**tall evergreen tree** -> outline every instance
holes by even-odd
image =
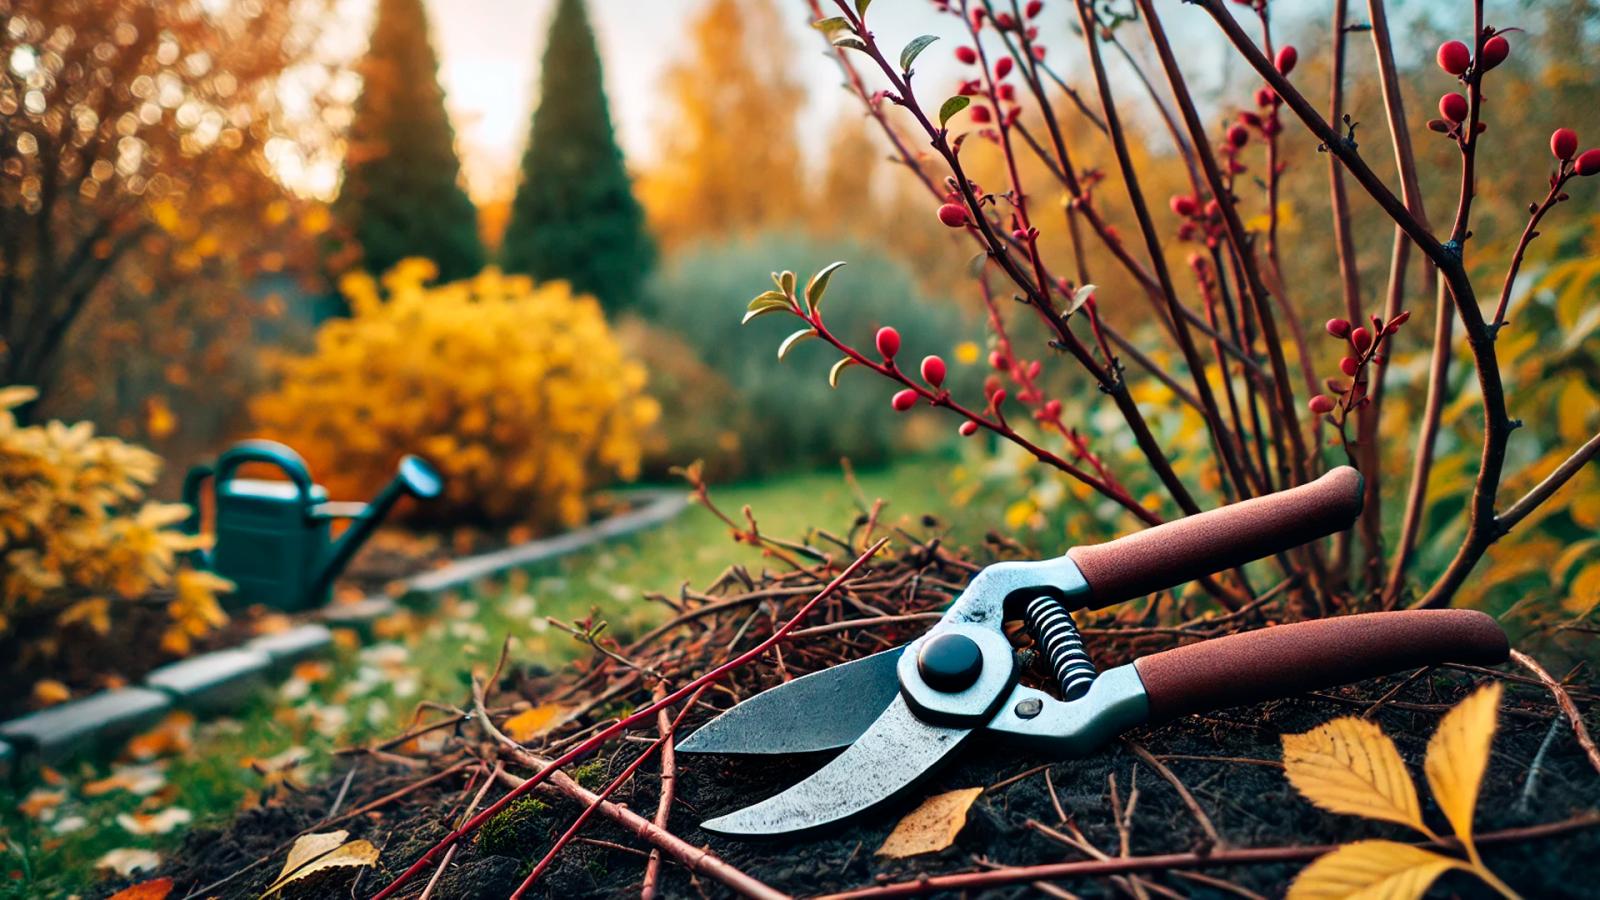
[[[380,273],[409,255],[433,259],[445,281],[469,276],[481,269],[485,261],[474,206],[460,183],[460,164],[454,149],[454,132],[445,110],[444,94],[437,81],[438,60],[430,41],[422,0],[379,0],[368,51],[360,66],[364,84],[354,109],[343,185],[335,211],[363,247],[365,268]]]
[[[614,137],[602,81],[601,64],[583,0],[559,0],[551,25],[543,61],[540,101],[533,118],[518,185],[501,249],[502,267],[542,279],[566,279],[579,291],[593,293],[611,310],[635,302],[643,278],[655,260],[655,251]]]

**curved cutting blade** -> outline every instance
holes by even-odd
[[[674,748],[680,753],[773,754],[813,752],[843,748],[860,738],[898,694],[897,665],[903,646],[814,672],[754,695],[711,720]]]
[[[972,729],[942,727],[919,720],[898,695],[876,721],[850,747],[808,778],[771,798],[701,824],[707,831],[735,837],[770,837],[828,826],[877,805],[911,787],[951,753],[972,733]]]

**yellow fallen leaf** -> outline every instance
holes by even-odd
[[[505,721],[502,731],[520,743],[524,743],[545,732],[553,725],[558,717],[566,711],[566,707],[552,702],[535,706],[516,715]]]
[[[1385,840],[1364,840],[1345,845],[1315,860],[1296,877],[1287,894],[1289,900],[1417,900],[1440,875],[1451,869],[1466,867],[1461,861],[1410,845]]]
[[[164,900],[172,891],[174,884],[171,878],[165,877],[139,883],[123,889],[110,896],[107,900]]]
[[[51,679],[42,679],[34,683],[32,694],[34,702],[41,707],[52,706],[66,701],[71,698],[71,691],[66,685],[59,681]]]
[[[84,783],[80,792],[87,797],[96,797],[119,790],[124,790],[137,795],[144,796],[154,793],[166,785],[166,778],[161,764],[119,766],[114,768],[112,774],[104,778]]]
[[[65,791],[52,791],[41,788],[35,788],[17,805],[18,810],[30,818],[39,818],[59,805],[65,800]]]
[[[1303,734],[1282,736],[1284,770],[1291,784],[1310,801],[1325,810],[1400,823],[1426,833],[1414,784],[1393,742],[1373,722],[1351,717],[1338,718]]]
[[[133,848],[119,848],[105,853],[96,862],[96,868],[109,869],[125,877],[142,870],[153,870],[159,867],[161,860],[158,854],[149,850]]]
[[[178,711],[169,714],[154,729],[131,738],[126,747],[126,754],[136,760],[148,760],[160,756],[186,751],[192,746],[195,718],[190,712]]]
[[[983,788],[975,787],[947,792],[929,798],[899,821],[876,854],[897,859],[926,853],[938,852],[950,846],[966,823],[969,808],[982,792]]]
[[[192,821],[193,817],[192,812],[180,807],[171,807],[152,813],[120,813],[116,818],[118,825],[126,832],[136,835],[167,834],[175,829]]]
[[[342,830],[304,835],[296,840],[277,879],[266,890],[262,897],[270,896],[289,884],[317,872],[336,867],[371,866],[378,860],[379,850],[365,839],[344,843],[349,832]]]
[[[1469,695],[1446,714],[1428,745],[1424,766],[1425,773],[1434,797],[1458,837],[1470,847],[1476,798],[1488,760],[1502,689],[1500,682],[1493,682]]]

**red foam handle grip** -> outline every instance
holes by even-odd
[[[1341,466],[1306,484],[1179,519],[1102,544],[1074,547],[1067,554],[1079,568],[1090,588],[1089,608],[1097,608],[1171,587],[1277,553],[1351,527],[1362,508],[1363,477],[1352,467]]]
[[[1475,610],[1449,609],[1369,613],[1276,626],[1195,643],[1137,659],[1134,664],[1148,694],[1151,722],[1162,722],[1188,714],[1284,697],[1412,668],[1451,662],[1491,666],[1506,661],[1509,651],[1507,638],[1493,618]]]

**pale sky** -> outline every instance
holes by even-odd
[[[441,66],[440,77],[458,136],[469,187],[480,200],[510,189],[526,136],[554,0],[426,0]],[[686,26],[703,7],[705,0],[587,0],[604,65],[607,94],[620,143],[635,171],[651,164],[669,107],[664,106],[659,81],[670,61],[685,55]],[[851,100],[841,88],[837,69],[810,23],[806,0],[776,0],[787,34],[758,44],[791,60],[795,79],[809,91],[801,117],[808,155],[818,156],[829,129]],[[923,32],[941,37],[919,60],[920,94],[925,102],[954,87],[962,69],[951,56],[962,36],[959,23],[951,16],[936,14],[927,0],[876,0],[868,19],[883,45],[894,49]],[[1186,3],[1163,5],[1164,21],[1181,51],[1196,88],[1202,95],[1220,85],[1243,64],[1223,53],[1209,17]],[[1038,24],[1056,69],[1069,79],[1083,56],[1079,40],[1068,28],[1066,0],[1049,0]],[[354,35],[352,53],[363,49],[373,0],[341,0],[342,18]],[[1322,18],[1325,4],[1300,2],[1278,6],[1277,28],[1282,34],[1289,19]],[[1398,17],[1417,4],[1401,4]]]

